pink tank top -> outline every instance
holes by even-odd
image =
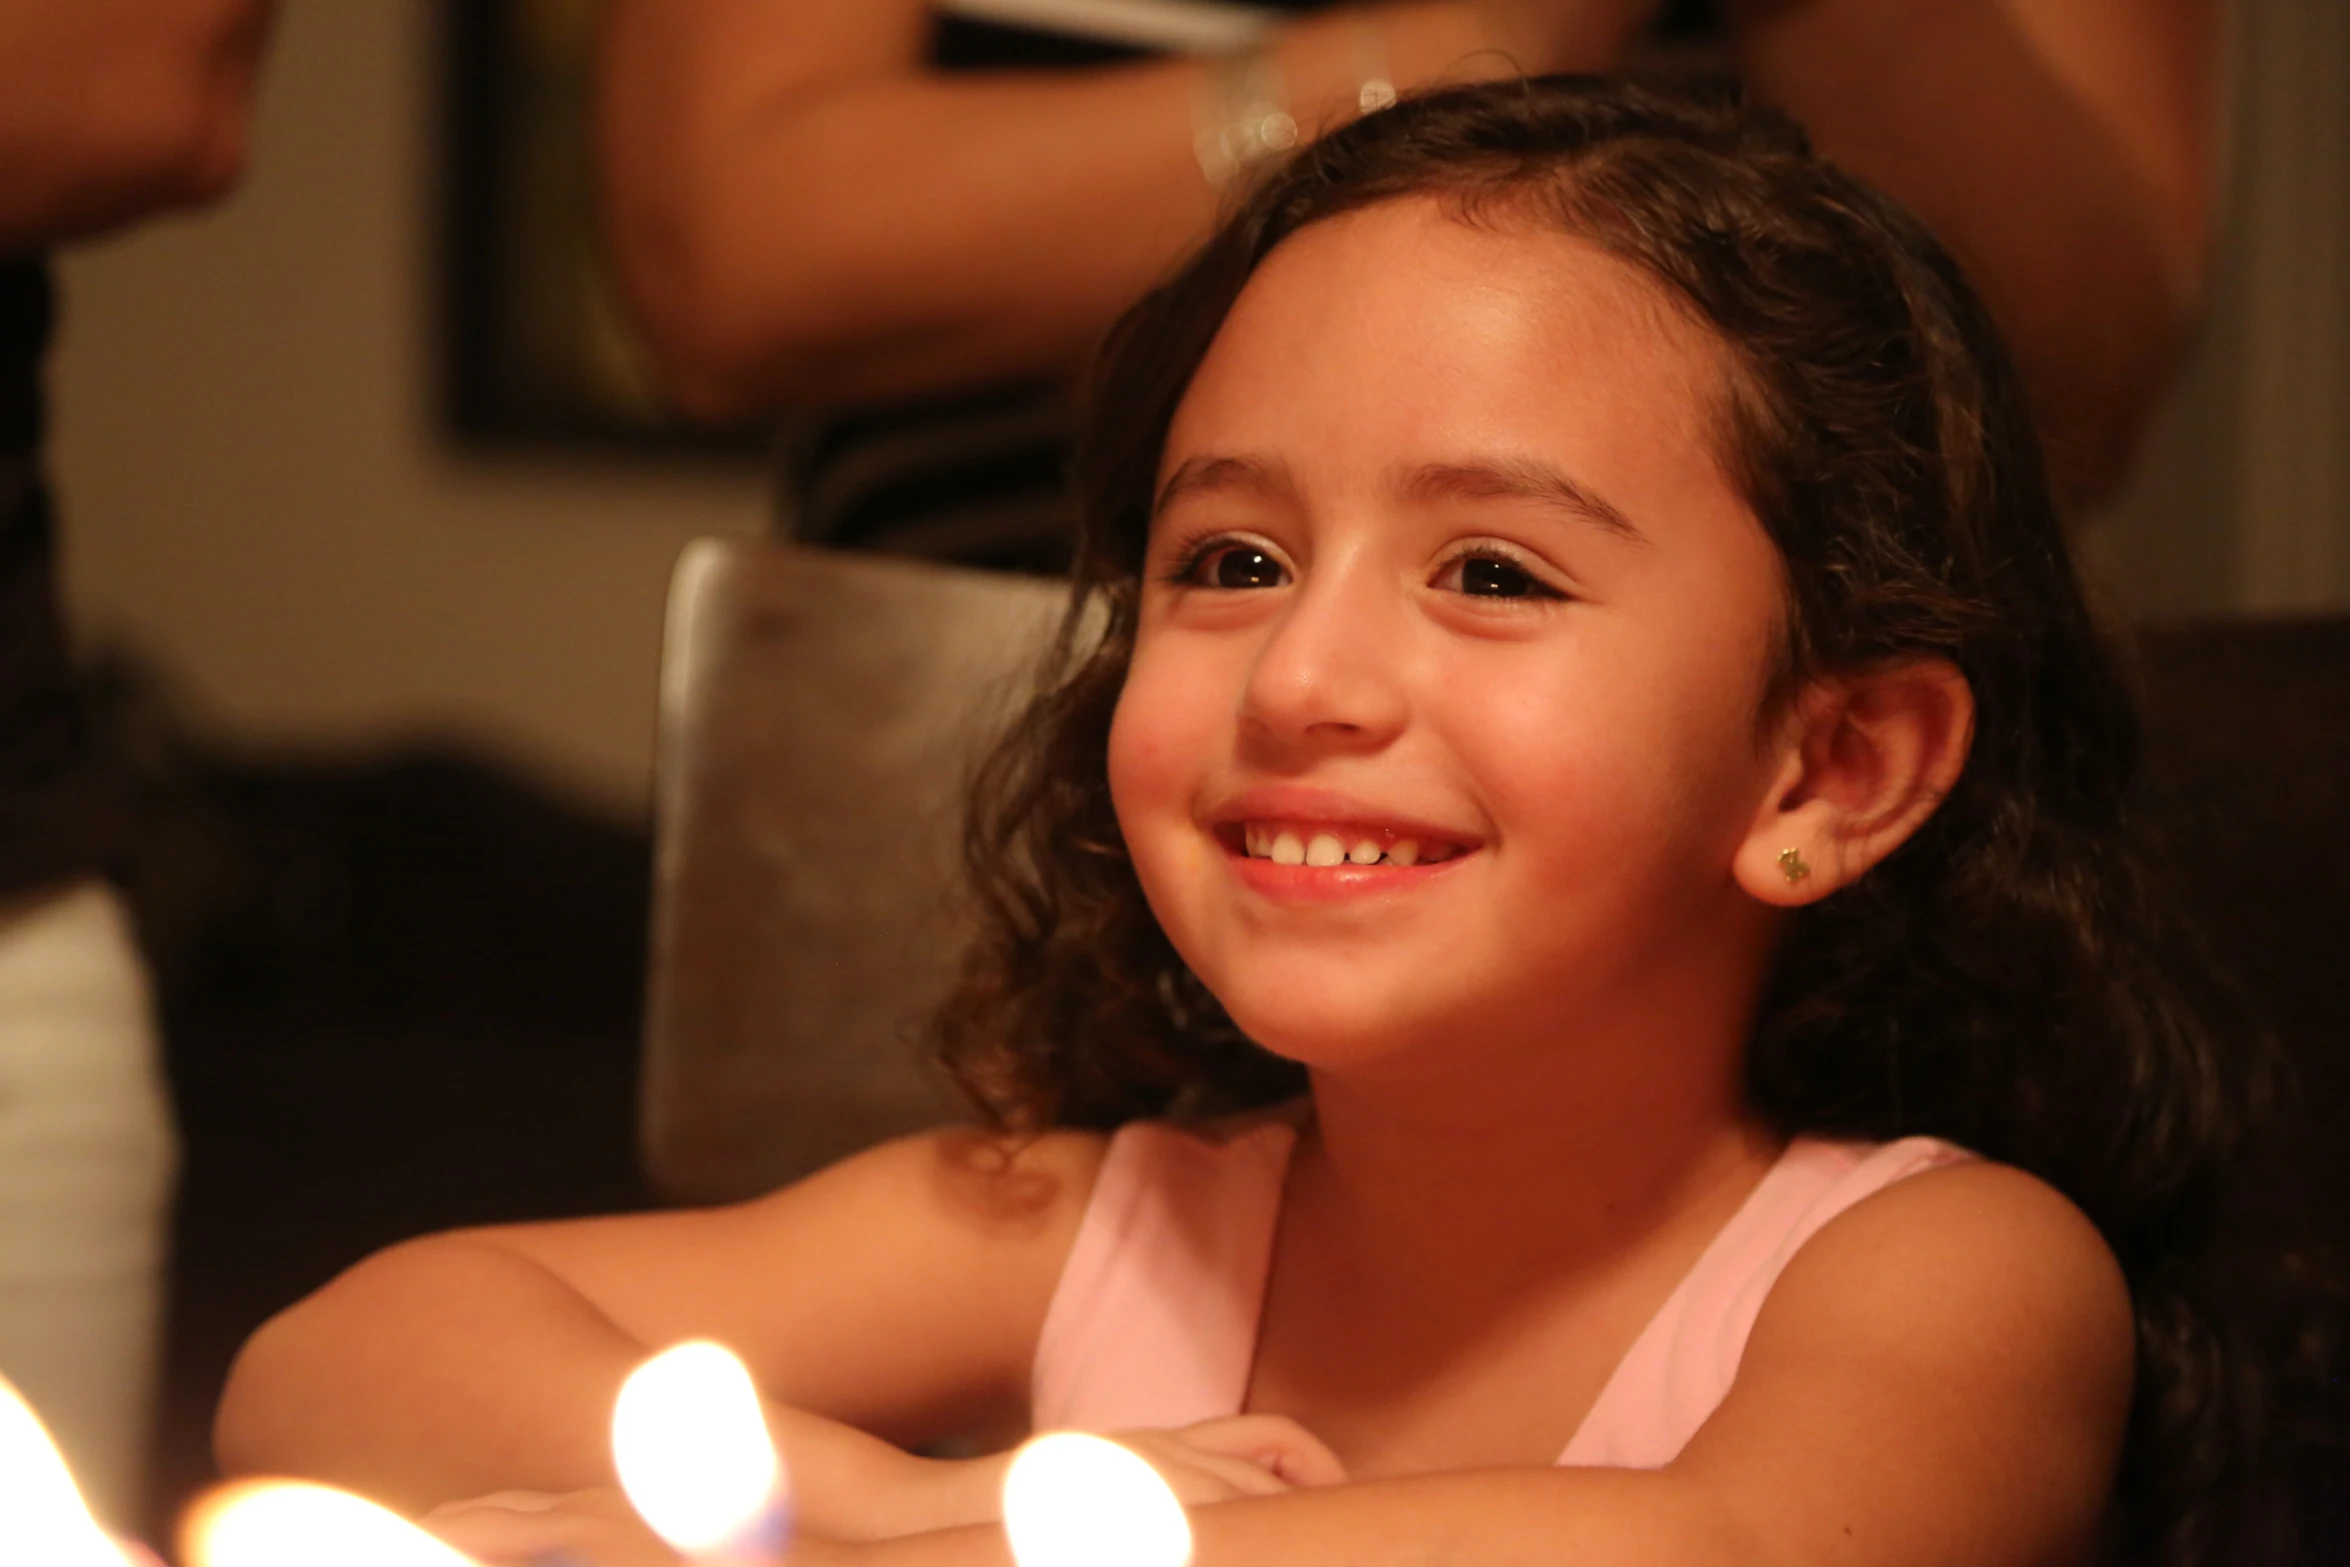
[[[1046,1317],[1033,1368],[1032,1417],[1036,1429],[1110,1430],[1172,1427],[1240,1412],[1249,1380],[1280,1198],[1297,1129],[1286,1120],[1267,1120],[1217,1138],[1146,1121],[1115,1133]],[[1558,1463],[1654,1469],[1670,1462],[1726,1395],[1764,1298],[1798,1248],[1837,1214],[1908,1175],[1975,1157],[1950,1143],[1917,1136],[1881,1145],[1795,1138],[1623,1356]]]

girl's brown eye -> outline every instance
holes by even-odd
[[[1541,583],[1523,569],[1508,561],[1489,557],[1470,557],[1459,562],[1460,591],[1471,596],[1515,598],[1533,596],[1555,596]]]
[[[1235,545],[1220,550],[1207,565],[1207,578],[1213,586],[1224,589],[1248,589],[1280,586],[1285,573],[1277,561],[1263,552],[1244,545]]]

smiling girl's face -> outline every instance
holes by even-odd
[[[1134,654],[1111,736],[1110,775],[1118,816],[1143,888],[1174,946],[1247,1033],[1273,1050],[1330,1070],[1467,1040],[1540,1043],[1633,1018],[1744,1014],[1770,943],[1771,917],[1732,881],[1731,859],[1762,813],[1778,756],[1756,728],[1783,604],[1779,557],[1715,456],[1722,350],[1641,274],[1579,240],[1515,224],[1473,229],[1426,199],[1386,203],[1302,230],[1270,255],[1239,298],[1185,396],[1164,447]]]

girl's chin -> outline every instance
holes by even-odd
[[[1358,965],[1250,964],[1247,973],[1202,974],[1238,1029],[1266,1050],[1316,1073],[1366,1073],[1400,1082],[1424,1079],[1428,1067],[1443,1075],[1459,1070],[1465,1057],[1520,1034],[1529,1015],[1547,1016],[1563,1027],[1565,987],[1556,976],[1540,986],[1513,982],[1517,976],[1430,962],[1423,953],[1414,961],[1398,954],[1393,962]]]
[[[1269,998],[1263,1006],[1244,1003],[1236,1010],[1227,1002],[1227,1011],[1245,1035],[1270,1052],[1313,1071],[1337,1070],[1368,1066],[1408,1054],[1415,1040],[1425,1038],[1430,1028],[1413,1026],[1418,1020],[1392,1006],[1375,1003],[1340,1006],[1301,1006],[1292,998]]]

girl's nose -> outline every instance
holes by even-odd
[[[1402,665],[1406,631],[1393,593],[1382,597],[1369,571],[1347,570],[1307,579],[1272,623],[1252,663],[1239,701],[1243,734],[1280,746],[1372,751],[1386,744],[1402,729],[1409,709]]]

